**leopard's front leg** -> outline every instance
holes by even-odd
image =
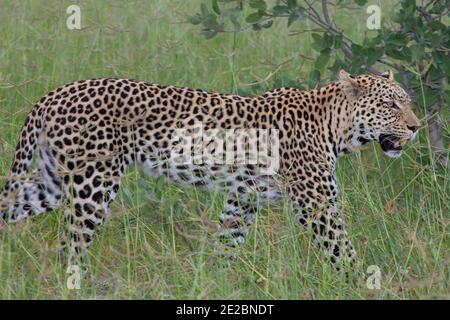
[[[322,249],[329,258],[333,266],[336,270],[340,270],[343,265],[348,265],[353,266],[355,263],[356,253],[349,239],[341,214],[336,210],[335,203],[337,192],[334,177],[322,179],[314,190],[309,190],[307,184],[302,181],[290,184],[288,188],[290,199],[291,197],[293,212],[297,222],[312,232],[313,242],[316,246]]]
[[[300,208],[297,204],[293,204],[293,209],[296,220],[302,225],[312,232],[313,242],[318,248],[322,248],[336,270],[340,270],[343,264],[353,266],[356,261],[356,253],[348,237],[348,234],[342,218],[335,208],[331,207],[327,209],[323,208],[310,209]]]

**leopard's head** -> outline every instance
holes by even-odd
[[[392,71],[386,72],[379,76],[373,75],[362,75],[355,77],[350,76],[346,71],[342,70],[338,73],[338,80],[351,107],[351,131],[350,142],[354,147],[372,141],[378,141],[384,153],[390,157],[395,158],[400,156],[406,142],[413,139],[420,127],[420,122],[411,109],[411,99],[404,89],[394,81]]]

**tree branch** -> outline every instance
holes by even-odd
[[[328,5],[327,0],[322,0],[322,9],[324,17],[325,20],[327,24],[333,27],[334,27],[334,23],[331,20],[328,10]]]

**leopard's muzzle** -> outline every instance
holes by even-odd
[[[379,137],[379,142],[382,149],[384,153],[390,157],[391,157],[395,158],[400,156],[406,141],[405,139],[402,139],[393,135],[385,134],[381,134]]]

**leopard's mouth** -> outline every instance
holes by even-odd
[[[393,135],[385,134],[381,134],[379,137],[379,142],[382,149],[388,156],[393,157],[398,157],[401,153],[406,142],[406,140],[400,138]]]

